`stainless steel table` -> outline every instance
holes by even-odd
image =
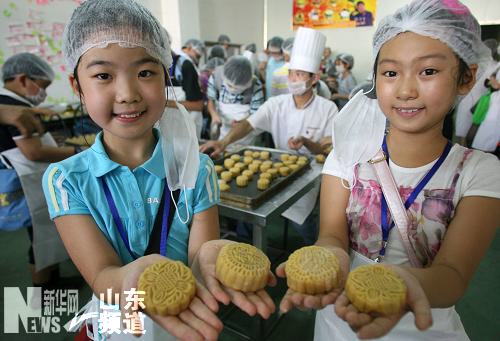
[[[232,205],[226,202],[219,203],[219,214],[222,216],[232,218],[253,224],[253,244],[266,253],[267,249],[267,232],[266,228],[270,220],[279,216],[316,185],[320,180],[321,171],[324,166],[313,160],[310,164],[310,168],[289,184],[284,188],[279,191],[255,209],[243,208]],[[265,331],[263,318],[255,317],[255,324],[251,337],[229,325],[225,327],[242,337],[248,340],[262,341],[267,337],[277,324],[282,316],[278,316],[277,320]],[[290,153],[290,151],[286,151],[252,146],[235,148],[229,151],[234,152],[243,148],[259,150],[275,151]]]
[[[312,188],[315,184],[319,183],[321,172],[323,165],[313,160],[310,164],[310,168],[289,184],[284,188],[279,191],[255,209],[237,207],[227,202],[221,202],[219,205],[219,215],[254,224],[253,233],[253,245],[266,252],[267,246],[267,235],[266,226],[270,220],[280,215],[291,206]],[[246,148],[258,150],[277,151],[287,153],[291,152],[287,151],[251,146]]]

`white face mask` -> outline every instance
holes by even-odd
[[[385,132],[386,119],[379,106],[377,100],[371,99],[364,95],[361,89],[343,108],[333,121],[333,158],[345,169],[349,170],[347,176],[351,188],[355,185],[354,172],[354,165],[366,162],[373,158],[378,151],[380,150]]]
[[[39,89],[38,93],[35,95],[25,95],[25,98],[35,106],[37,106],[45,101],[45,100],[47,96],[46,90],[40,87],[38,87]]]
[[[309,88],[306,81],[297,81],[295,82],[290,82],[288,83],[288,87],[290,91],[293,95],[297,95],[299,96],[305,94]]]
[[[345,69],[344,65],[339,64],[341,65],[336,65],[335,68],[338,73],[342,73],[346,70]]]

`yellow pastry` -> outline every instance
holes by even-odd
[[[306,162],[308,161],[304,160],[299,159],[296,164],[300,167],[302,167],[306,165],[308,163]]]
[[[290,155],[288,159],[288,160],[293,162],[296,163],[298,159],[298,156],[296,155]]]
[[[185,266],[182,262],[178,261],[165,260],[148,266],[141,274],[138,281],[138,291],[145,291],[144,298],[144,303],[147,311],[153,314],[166,315],[177,315],[188,307],[196,292],[196,281],[189,267]]]
[[[290,159],[288,160],[283,162],[284,165],[288,167],[291,165],[295,164],[295,162],[290,160]]]
[[[246,157],[250,156],[250,158],[253,154],[252,150],[245,150],[244,152],[244,156],[248,156]]]
[[[245,156],[243,159],[243,163],[246,165],[248,165],[252,163],[253,162],[253,158],[250,156]]]
[[[333,252],[325,248],[317,246],[308,246],[299,249],[292,253],[286,262],[285,269],[287,276],[287,284],[289,288],[300,293],[312,295],[325,293],[329,292],[338,287],[341,278],[339,261]]]
[[[224,167],[227,169],[229,169],[233,167],[235,163],[235,161],[231,159],[225,159],[224,162]]]
[[[273,179],[278,177],[278,170],[274,168],[271,168],[267,170],[267,173],[271,174]]]
[[[293,172],[297,171],[300,167],[296,164],[291,164],[293,165],[287,166],[290,168],[291,172]]]
[[[267,180],[271,181],[273,177],[272,174],[271,174],[268,172],[263,172],[265,173],[261,173],[259,177],[259,179],[269,179]]]
[[[240,161],[241,158],[240,155],[236,154],[233,154],[231,157],[231,159],[235,161],[236,162]]]
[[[240,175],[241,171],[242,170],[238,167],[234,167],[228,170],[231,172],[231,173],[233,177],[235,177],[239,175]]]
[[[264,160],[268,160],[270,157],[270,152],[268,151],[264,151],[260,152],[260,159]]]
[[[260,167],[258,164],[253,163],[249,165],[248,168],[248,169],[254,173],[258,172]]]
[[[241,175],[236,178],[236,182],[237,186],[242,187],[246,187],[248,184],[249,180],[245,175]]]
[[[214,167],[217,174],[220,174],[224,169],[224,167],[220,165],[215,165]]]
[[[367,313],[374,312],[386,315],[390,315],[398,313],[403,310],[406,303],[406,296],[407,290],[404,282],[395,271],[383,265],[363,265],[349,272],[345,287],[346,295],[352,303],[359,311]]]
[[[277,162],[273,164],[273,168],[280,169],[278,168],[283,167],[284,164],[281,162]]]
[[[221,179],[227,182],[230,182],[232,180],[233,176],[231,172],[229,171],[223,171],[221,174]]]
[[[284,177],[288,176],[290,174],[290,170],[291,171],[289,167],[280,167],[279,170],[280,175]]]
[[[216,265],[216,277],[221,283],[230,288],[244,292],[254,292],[264,288],[267,283],[271,264],[268,258],[262,251],[251,245],[243,243],[231,243],[222,247],[217,258]]]
[[[219,188],[221,192],[225,192],[230,190],[230,186],[224,181],[222,179],[220,183],[219,181]]]
[[[252,163],[253,164],[255,164],[259,166],[259,168],[262,163],[263,165],[263,161],[262,160],[254,159]]]
[[[270,180],[265,178],[260,178],[257,182],[257,188],[260,190],[267,190],[265,189],[269,188],[270,182]]]
[[[247,177],[249,181],[251,180],[254,174],[254,172],[250,170],[245,170],[242,172],[242,176],[243,175]]]
[[[269,168],[270,170],[271,166],[267,164],[262,164],[259,169],[260,169],[261,172],[266,172]]]
[[[306,163],[307,163],[308,159],[308,158],[304,156],[299,156],[301,157],[298,157],[297,163],[298,161],[302,161]]]
[[[280,156],[280,160],[283,161],[283,162],[288,160],[290,156],[289,154],[281,154]]]
[[[321,154],[317,154],[315,157],[317,163],[324,163],[326,158],[325,155]]]
[[[241,162],[237,162],[234,166],[235,167],[241,168],[239,169],[242,170],[246,168],[246,167],[245,163]]]
[[[260,152],[256,151],[254,153],[253,151],[252,157],[255,158],[259,158],[260,156]]]

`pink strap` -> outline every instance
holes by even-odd
[[[421,268],[422,264],[417,257],[408,237],[408,233],[409,219],[405,208],[399,193],[393,176],[386,161],[386,157],[383,151],[381,149],[369,163],[373,166],[378,180],[380,184],[392,217],[398,229],[398,231],[404,246],[407,251],[412,266]]]

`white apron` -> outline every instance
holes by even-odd
[[[490,98],[490,102],[488,111],[484,120],[481,124],[478,129],[475,137],[472,144],[472,148],[477,149],[488,152],[493,152],[496,150],[498,142],[500,141],[500,90],[492,93]]]
[[[186,95],[184,91],[181,86],[169,86],[166,88],[167,98],[169,100],[174,100],[179,102],[186,101]],[[201,134],[203,123],[203,117],[201,111],[189,111],[191,116],[194,121],[196,128],[196,132],[198,140],[201,138]]]
[[[76,315],[80,316],[83,314],[94,314],[93,318],[83,321],[79,321],[72,326],[70,332],[77,332],[83,324],[83,328],[87,328],[87,335],[91,340],[100,341],[176,341],[177,339],[157,324],[150,318],[144,314],[144,324],[145,334],[139,337],[134,336],[131,334],[125,334],[122,329],[121,334],[115,333],[108,335],[103,335],[98,332],[99,328],[99,323],[100,301],[94,294],[92,298]],[[70,320],[64,327],[68,330],[70,327]],[[92,326],[92,331],[89,330],[87,326]],[[116,310],[113,310],[109,313],[112,313]]]
[[[68,255],[54,224],[50,219],[47,205],[42,188],[42,177],[49,164],[44,162],[34,162],[27,159],[17,147],[9,150],[2,152],[2,156],[8,159],[18,174],[28,206],[33,227],[33,249],[34,253],[36,270],[40,270],[49,266],[69,259]],[[58,146],[49,133],[45,133],[41,138],[42,145],[53,146]]]
[[[218,105],[222,122],[219,139],[223,139],[229,132],[231,130],[233,121],[240,121],[245,119],[249,117],[250,113],[249,112],[250,108],[250,104],[231,104],[223,103],[219,100]],[[255,142],[255,138],[257,134],[254,130],[246,136],[241,139],[234,142],[234,143],[244,145],[253,145]]]
[[[425,341],[434,341],[438,340],[443,341],[468,341],[470,340],[465,332],[459,316],[453,307],[442,309],[431,309],[433,320],[433,326],[424,332],[418,330],[415,326],[413,313],[406,313],[396,326],[384,337],[372,340],[391,341],[414,340]],[[316,315],[314,341],[324,341],[328,340],[339,341],[352,341],[358,339],[347,323],[336,315],[333,305],[329,305],[323,309],[318,311]],[[374,264],[374,261],[351,249],[351,270],[361,265],[370,264]]]

